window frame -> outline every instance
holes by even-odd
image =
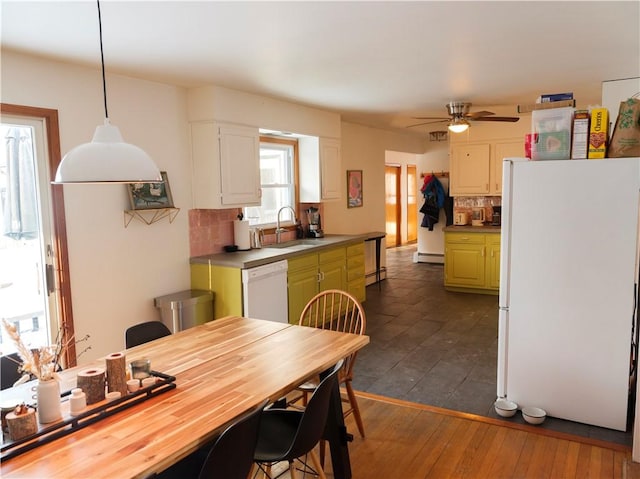
[[[296,212],[296,218],[300,220],[299,211],[299,155],[298,151],[299,149],[297,139],[286,138],[269,135],[260,135],[259,140],[260,144],[267,143],[291,146],[293,151],[292,166],[292,183],[294,190],[293,196],[294,200],[294,204],[292,206]],[[276,227],[276,223],[262,223],[251,225],[251,227],[261,228],[265,233],[270,234],[275,232]],[[295,230],[295,222],[287,221],[280,226],[288,230]],[[245,208],[243,208],[243,213],[245,212]]]

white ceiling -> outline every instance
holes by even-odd
[[[340,112],[346,120],[372,125],[402,128],[417,122],[411,116],[444,116],[447,101],[472,101],[472,111],[490,108],[502,115],[518,115],[514,105],[533,102],[540,94],[572,91],[579,104],[588,105],[600,102],[601,81],[640,76],[640,1],[609,2],[545,2],[418,1],[408,2],[300,2],[126,1],[101,0],[106,71],[189,87],[211,84],[238,89]],[[99,44],[96,3],[92,1],[27,1],[1,0],[1,47],[92,66],[99,65]],[[425,128],[412,128],[418,134]]]

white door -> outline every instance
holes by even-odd
[[[23,343],[36,347],[50,344],[59,329],[56,304],[57,296],[54,278],[54,265],[51,196],[45,126],[43,120],[3,115],[0,129],[2,145],[0,156],[0,317],[16,325]],[[16,348],[1,327],[0,350],[2,354],[12,353]]]

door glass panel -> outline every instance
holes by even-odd
[[[400,235],[399,231],[400,225],[400,195],[399,178],[400,168],[393,166],[385,166],[385,194],[386,244],[387,247],[394,247],[399,245]]]
[[[417,219],[418,215],[417,200],[417,184],[418,180],[417,175],[417,169],[415,165],[408,165],[407,168],[407,242],[413,242],[417,240]]]
[[[50,339],[48,321],[48,296],[45,275],[46,268],[45,251],[41,223],[41,204],[38,191],[38,185],[35,130],[30,126],[3,123],[0,128],[2,147],[0,154],[0,318],[5,319],[16,326],[24,344],[34,348],[49,344]],[[7,336],[4,328],[0,328],[0,353],[5,354],[15,351],[13,343]]]

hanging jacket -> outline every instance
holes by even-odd
[[[422,221],[421,226],[429,229],[429,231],[433,231],[433,227],[439,220],[439,210],[444,207],[447,202],[448,196],[445,192],[441,183],[435,175],[426,175],[421,191],[425,199],[424,203],[420,210],[420,212],[424,214]]]

